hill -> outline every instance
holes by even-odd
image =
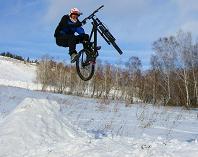
[[[156,157],[163,156],[173,156],[184,157],[189,156],[194,157],[198,156],[198,123],[197,110],[185,110],[181,108],[165,107],[159,107],[148,104],[135,104],[130,107],[125,107],[123,103],[117,102],[112,102],[106,103],[101,100],[84,98],[80,97],[63,95],[37,91],[23,88],[15,87],[25,85],[21,83],[28,83],[34,85],[35,76],[35,66],[12,60],[5,58],[0,58],[0,68],[5,70],[0,70],[1,80],[8,81],[9,84],[0,84],[0,157],[19,157],[23,156],[30,157],[61,157],[59,156],[82,157],[88,156],[95,157],[116,157],[125,156],[140,157],[138,156],[147,157],[152,156]],[[16,72],[13,76],[13,70]]]

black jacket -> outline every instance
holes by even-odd
[[[73,34],[75,33],[75,29],[82,26],[82,24],[78,19],[76,23],[73,23],[70,19],[69,15],[64,15],[58,25],[55,31],[54,36],[54,37],[58,37],[63,35],[64,34]]]

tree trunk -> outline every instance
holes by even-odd
[[[190,103],[189,95],[188,82],[187,78],[188,80],[187,75],[185,68],[183,72],[184,72],[184,82],[186,93],[186,106],[189,107]]]

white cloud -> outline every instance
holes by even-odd
[[[198,14],[198,1],[196,0],[171,0],[172,3],[175,4],[175,9],[178,10],[178,14],[176,18],[177,18],[178,22],[178,23],[173,30],[173,31],[177,31],[181,29],[184,31],[192,32],[193,36],[198,36],[198,24],[197,20]],[[174,33],[176,32],[171,32]]]
[[[105,4],[104,14],[111,17],[112,16],[116,17],[116,16],[120,17],[135,14],[138,12],[140,12],[140,13],[144,11],[146,6],[148,5],[148,1],[142,0],[136,1],[138,0],[123,0],[119,2],[120,1],[110,0],[103,0],[99,1],[87,0],[83,0],[83,2],[79,0],[71,0],[73,1],[65,0],[59,0],[53,1],[55,0],[50,0],[49,3],[47,12],[45,16],[45,18],[48,22],[52,22],[56,20],[56,18],[63,14],[68,12],[70,8],[75,7],[77,7],[87,14],[88,14],[95,9],[101,5]]]
[[[198,21],[190,21],[186,23],[181,27],[182,29],[182,30],[190,32],[193,32],[193,36],[194,35],[198,36]]]
[[[176,3],[182,13],[184,14],[188,13],[192,11],[198,11],[198,1],[196,0],[171,0]]]
[[[71,0],[73,1],[65,0],[50,0],[48,3],[48,8],[46,13],[44,17],[45,21],[49,22],[53,22],[56,21],[57,18],[64,14],[67,14],[71,8],[76,7],[82,10],[85,10],[87,7],[87,9],[94,5],[94,2],[91,0],[86,0],[82,2],[83,1],[77,0]]]

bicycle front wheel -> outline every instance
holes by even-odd
[[[121,50],[117,44],[116,45],[115,41],[110,41],[113,47],[117,50],[120,55],[123,54],[122,50]]]
[[[86,81],[90,80],[93,76],[95,71],[95,63],[91,62],[86,63],[88,62],[86,60],[88,53],[89,55],[89,51],[85,49],[84,49],[79,52],[79,56],[77,60],[76,61],[76,69],[79,76],[82,80]]]

